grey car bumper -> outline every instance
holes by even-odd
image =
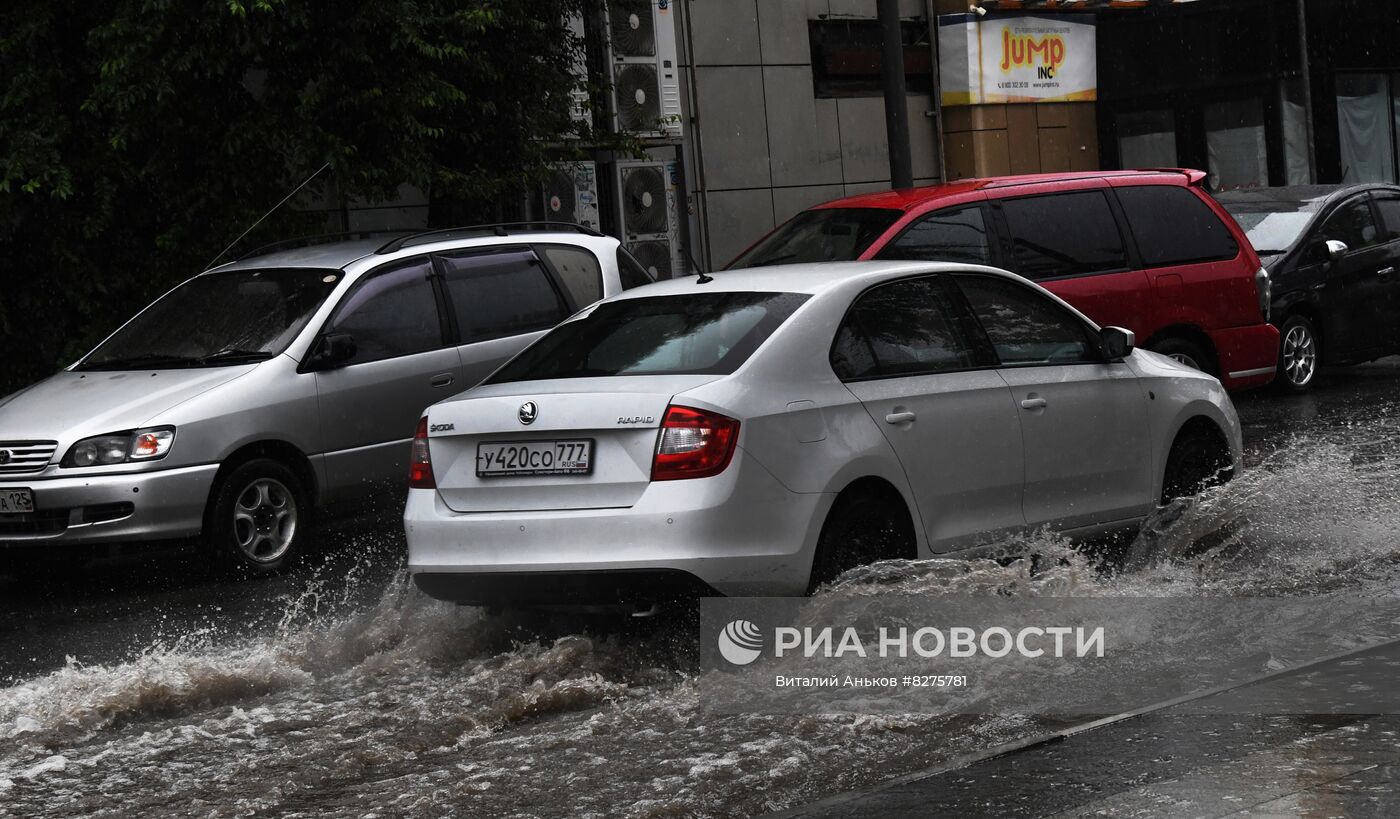
[[[0,515],[0,547],[50,543],[54,545],[182,538],[200,533],[204,510],[218,466],[214,464],[158,471],[69,478],[25,480],[11,477],[0,483],[0,489],[27,488],[34,493],[35,513],[20,515]]]

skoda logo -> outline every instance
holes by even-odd
[[[5,465],[10,463],[12,459],[12,452],[9,450],[0,450],[0,465]]]
[[[518,413],[518,418],[521,424],[526,425],[532,424],[536,419],[538,415],[538,408],[535,402],[530,401],[520,406]]]

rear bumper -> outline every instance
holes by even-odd
[[[788,595],[806,592],[818,527],[832,501],[832,495],[791,493],[751,459],[741,465],[739,457],[729,470],[713,478],[652,483],[633,507],[621,508],[460,514],[448,508],[435,490],[410,489],[404,516],[411,572],[422,590],[435,597],[459,602],[482,603],[492,583],[501,583],[499,593],[489,594],[492,603],[547,602],[550,589],[533,589],[532,584],[554,586],[573,603],[591,595],[600,603],[619,590],[632,592],[636,578],[658,573],[672,580],[681,575],[682,585],[729,595]]]
[[[12,476],[0,483],[0,489],[27,488],[33,492],[36,511],[33,515],[0,516],[0,550],[7,546],[63,545],[180,538],[200,533],[204,510],[218,465],[206,465],[150,472],[54,479],[24,479]]]
[[[1264,386],[1272,382],[1276,374],[1279,349],[1279,332],[1271,323],[1211,331],[1209,335],[1217,351],[1221,382],[1229,390],[1234,391]]]
[[[671,570],[618,570],[614,571],[553,572],[503,572],[481,573],[449,572],[422,572],[412,575],[418,588],[431,597],[469,605],[499,606],[508,605],[575,605],[624,604],[642,606],[720,595],[717,591],[689,573]]]

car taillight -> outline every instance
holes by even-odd
[[[1271,317],[1271,278],[1267,270],[1261,266],[1255,274],[1255,281],[1260,310],[1266,323]]]
[[[428,422],[427,417],[421,418],[411,445],[409,487],[417,489],[435,489],[436,485],[431,462],[428,435]]]
[[[667,408],[662,424],[652,468],[652,481],[659,481],[709,477],[721,473],[731,461],[738,437],[739,421],[713,412],[675,405]]]

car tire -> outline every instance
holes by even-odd
[[[1152,344],[1149,349],[1200,371],[1216,375],[1214,363],[1208,352],[1198,344],[1185,338],[1175,337],[1170,337]]]
[[[1316,328],[1310,319],[1303,315],[1295,314],[1289,316],[1280,327],[1280,348],[1277,374],[1275,382],[1283,391],[1294,393],[1302,393],[1308,391],[1316,380],[1320,361],[1320,345]]]
[[[1166,506],[1178,498],[1195,496],[1209,488],[1228,482],[1233,476],[1233,458],[1228,446],[1219,435],[1200,425],[1189,425],[1178,434],[1169,453],[1163,479],[1161,505]]]
[[[310,512],[306,490],[301,479],[285,465],[272,459],[257,458],[238,465],[220,479],[212,495],[205,523],[203,538],[206,547],[224,569],[241,576],[256,576],[274,573],[288,566],[295,558],[310,529]]]
[[[828,514],[817,543],[808,589],[809,593],[821,585],[830,582],[850,569],[884,559],[916,558],[916,541],[911,519],[902,501],[896,502],[881,493],[866,489],[858,489],[839,496]]]

